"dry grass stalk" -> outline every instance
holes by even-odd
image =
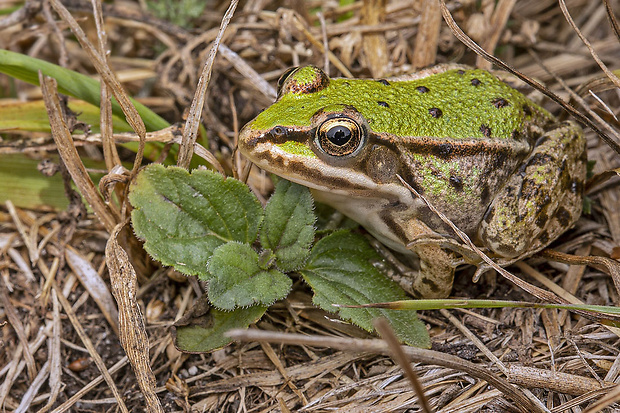
[[[2,302],[8,321],[10,322],[18,337],[25,360],[27,368],[29,379],[34,380],[37,373],[36,364],[33,356],[29,348],[27,336],[25,329],[15,309],[10,300],[7,287],[4,281],[4,277],[9,274],[4,274],[0,276],[0,301]]]
[[[492,54],[496,48],[500,38],[505,29],[514,6],[516,4],[516,0],[500,0],[497,3],[490,18],[490,23],[489,25],[490,33],[486,33],[485,38],[481,45],[481,48]],[[481,55],[477,55],[476,66],[483,69],[490,70],[492,66],[490,62],[484,59]]]
[[[392,356],[404,372],[411,385],[415,391],[423,412],[428,413],[432,412],[427,399],[424,393],[424,389],[421,384],[416,373],[411,367],[405,354],[401,347],[399,341],[386,319],[377,319],[374,324],[377,331],[387,343],[390,349]]]
[[[442,20],[439,5],[436,0],[421,0],[422,10],[420,25],[419,23],[413,54],[412,64],[414,68],[421,68],[429,66],[436,62],[437,50]]]
[[[387,42],[383,33],[377,32],[375,33],[364,33],[362,36],[362,48],[372,77],[377,78],[383,77],[387,69],[386,61],[389,61],[388,57]],[[386,8],[386,0],[364,0],[361,12],[361,24],[376,25],[382,24],[385,20]]]
[[[164,411],[155,392],[156,379],[150,366],[149,353],[149,341],[145,326],[144,319],[136,299],[136,290],[137,278],[133,267],[125,250],[118,244],[117,238],[126,224],[120,223],[112,232],[106,246],[106,261],[110,274],[112,290],[119,307],[119,339],[135,372],[139,385],[146,402],[146,412],[155,413]]]
[[[68,317],[75,330],[88,351],[91,357],[99,369],[103,377],[114,396],[121,412],[129,412],[115,382],[100,356],[97,352],[92,342],[83,328],[77,316],[71,307],[71,305],[62,293],[57,295],[65,313]],[[54,283],[54,289],[58,290],[58,286]]]
[[[209,54],[202,71],[199,79],[194,98],[190,107],[185,127],[183,140],[179,148],[179,152],[177,162],[177,166],[187,169],[189,167],[194,146],[198,135],[198,131],[205,101],[205,97],[211,76],[212,69],[218,48],[225,31],[234,13],[239,0],[232,0],[229,7],[221,22],[220,30],[212,44]],[[210,163],[220,164],[216,159],[212,156],[213,162]]]
[[[390,354],[389,345],[381,340],[368,340],[306,336],[298,334],[290,334],[253,330],[232,330],[227,334],[236,340],[248,341],[271,342],[285,344],[323,346],[350,351],[379,353],[384,354]],[[517,389],[511,386],[503,379],[478,366],[451,355],[430,350],[420,349],[406,346],[402,346],[403,352],[413,361],[442,366],[461,371],[465,371],[469,374],[482,379],[491,384],[513,400],[523,412],[531,411],[538,412],[543,412]]]
[[[56,81],[50,78],[45,78],[40,74],[39,79],[42,89],[47,109],[53,136],[60,155],[70,174],[74,182],[88,203],[109,233],[114,229],[118,218],[110,208],[104,203],[81,160],[79,155],[73,143],[71,135],[63,118],[60,103],[56,89]]]
[[[126,117],[127,122],[129,123],[140,138],[140,146],[135,158],[132,176],[136,173],[139,166],[141,166],[144,147],[144,137],[146,133],[146,129],[142,120],[128,96],[126,92],[114,74],[106,63],[105,59],[101,56],[90,42],[86,35],[73,17],[63,5],[57,0],[49,0],[55,10],[71,28],[74,34],[78,39],[83,49],[112,93],[119,103]],[[112,229],[108,228],[109,232]]]
[[[575,31],[581,40],[586,46],[590,52],[592,58],[596,61],[599,66],[605,73],[608,77],[616,86],[616,87],[620,87],[620,79],[610,70],[608,68],[595,51],[591,44],[588,40],[582,33],[577,26],[571,16],[567,8],[566,4],[564,0],[559,0],[559,4],[562,11],[567,21]]]

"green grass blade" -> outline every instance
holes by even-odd
[[[100,103],[100,82],[85,75],[45,61],[5,50],[0,49],[0,72],[35,85],[39,85],[38,78],[38,71],[57,80],[59,92],[88,102],[98,107]],[[148,131],[159,130],[169,126],[168,122],[142,104],[130,98],[144,122]],[[114,114],[124,119],[124,115],[117,101],[112,97],[112,109]]]
[[[51,130],[49,119],[43,100],[31,101],[22,101],[6,100],[0,99],[0,132],[11,131],[20,131],[45,132],[49,133]],[[80,100],[72,100],[68,102],[69,109],[75,113],[78,120],[91,126],[91,132],[95,133],[99,133],[100,112],[99,108]],[[113,122],[115,132],[131,132],[133,131],[124,119],[114,115]]]

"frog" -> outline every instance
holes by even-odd
[[[408,75],[386,79],[331,78],[317,66],[304,66],[291,69],[279,78],[277,100],[242,128],[238,137],[238,149],[250,161],[264,170],[310,188],[315,200],[329,205],[357,222],[385,246],[400,254],[417,258],[417,269],[408,274],[404,283],[407,291],[420,298],[445,298],[452,292],[456,268],[470,264],[489,270],[477,254],[448,225],[446,217],[483,252],[500,265],[505,266],[530,256],[546,247],[574,224],[581,215],[586,171],[586,142],[582,128],[572,120],[559,120],[541,106],[507,83],[512,75],[499,71],[493,72],[456,64],[443,64]]]

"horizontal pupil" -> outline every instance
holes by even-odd
[[[350,141],[351,137],[351,131],[347,128],[343,126],[335,126],[327,131],[326,136],[330,142],[335,145],[340,146],[344,145]]]

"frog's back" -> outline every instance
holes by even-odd
[[[312,115],[323,108],[337,106],[351,106],[365,118],[371,130],[376,133],[387,133],[401,137],[427,137],[461,139],[486,139],[491,138],[509,141],[532,139],[531,134],[525,132],[531,124],[539,124],[553,121],[553,117],[518,91],[512,88],[487,71],[459,66],[455,69],[448,66],[438,66],[414,75],[386,80],[333,78],[326,85],[310,91],[283,94],[268,113],[263,112],[256,120],[258,129],[265,129],[267,125],[302,126],[310,124]]]

